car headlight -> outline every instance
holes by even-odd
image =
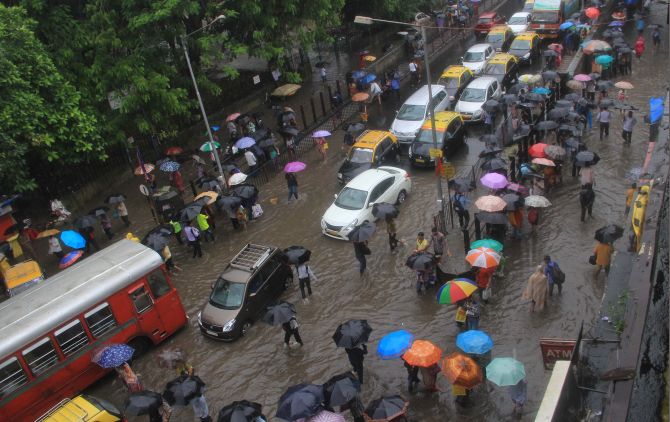
[[[198,312],[197,317],[197,321],[200,326],[202,325],[202,321],[201,316],[202,312],[200,312],[202,311]]]
[[[342,232],[349,232],[353,230],[356,226],[358,223],[358,219],[354,219],[354,220],[342,229]]]
[[[228,332],[232,331],[237,320],[233,319],[224,324],[224,325],[222,329],[224,332]]]
[[[476,111],[475,111],[473,115],[475,118],[479,118],[482,114],[482,110],[478,110]]]
[[[337,177],[338,179],[342,179],[343,176],[342,173],[337,173]]]
[[[321,222],[321,228],[324,229],[326,228],[326,224],[325,220],[322,219]]]
[[[531,58],[530,57],[530,52],[529,52],[523,55],[524,60],[525,59]]]

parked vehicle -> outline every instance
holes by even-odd
[[[433,106],[435,112],[445,110],[449,103],[448,95],[445,87],[435,84],[431,86],[433,98],[431,103],[427,85],[422,86],[407,99],[398,112],[391,126],[390,131],[398,140],[402,144],[407,144],[411,143],[419,130],[423,122],[429,114],[430,106]]]
[[[450,157],[465,143],[465,125],[462,116],[458,113],[451,111],[435,112],[435,127],[438,144],[438,148],[442,150],[444,157]],[[424,123],[419,133],[409,149],[409,157],[410,163],[414,166],[428,167],[435,165],[435,159],[430,156],[430,149],[434,148],[432,133],[432,124],[429,118]]]
[[[121,412],[111,402],[87,395],[79,395],[72,399],[65,399],[56,405],[35,422],[62,422],[66,421],[87,422],[117,422],[126,421]]]
[[[404,202],[411,190],[412,185],[410,176],[405,170],[395,167],[384,166],[368,170],[358,175],[352,180],[335,196],[335,200],[323,215],[321,222],[322,233],[327,236],[342,240],[348,240],[348,235],[356,226],[368,221],[376,220],[372,214],[372,207],[374,203],[382,202],[399,204]]]
[[[508,49],[514,38],[514,34],[512,30],[509,26],[505,25],[497,25],[492,28],[486,36],[485,42],[489,44],[498,52],[506,52]]]
[[[541,38],[534,32],[525,32],[516,36],[510,47],[508,52],[518,58],[521,66],[524,64],[531,65],[539,58],[541,53],[540,48]]]
[[[337,174],[337,178],[340,183],[346,183],[362,172],[371,168],[377,167],[385,163],[393,162],[397,163],[400,159],[400,149],[397,138],[391,132],[375,130],[367,130],[360,135],[348,153]]]
[[[475,33],[475,37],[482,38],[487,35],[490,30],[493,26],[505,23],[505,17],[501,15],[496,12],[484,12],[479,14],[479,17],[474,29]]]
[[[451,65],[443,71],[438,83],[446,88],[450,103],[450,107],[454,106],[460,95],[465,87],[474,77],[474,73],[467,67],[460,65]]]
[[[213,339],[228,341],[234,340],[246,334],[254,321],[264,313],[266,308],[278,299],[283,291],[287,289],[293,278],[292,271],[285,256],[281,250],[275,247],[249,243],[232,259],[213,285],[209,299],[198,314],[198,325],[202,334]]]
[[[518,59],[513,55],[506,53],[497,53],[489,62],[482,73],[482,76],[487,76],[494,77],[499,82],[503,89],[507,89],[513,84],[517,82],[518,74]]]
[[[161,255],[139,243],[124,239],[113,244],[28,290],[0,304],[0,421],[34,421],[61,401],[75,395],[109,372],[91,361],[94,350],[111,343],[128,343],[139,355],[150,346],[161,343],[186,324],[187,316],[177,291],[170,282]]]
[[[468,49],[465,54],[460,60],[463,65],[471,70],[476,75],[480,74],[488,61],[495,53],[494,48],[489,44],[475,44]]]
[[[530,29],[534,31],[543,39],[554,39],[558,38],[560,31],[560,25],[572,16],[571,15],[579,10],[580,4],[578,0],[537,0],[534,4],[531,22]]]
[[[455,111],[461,114],[464,120],[474,122],[482,120],[482,106],[488,99],[499,99],[502,94],[500,85],[496,79],[491,77],[479,77],[474,80],[467,86],[456,105]]]
[[[44,274],[38,263],[33,260],[28,260],[15,264],[17,265],[10,266],[9,262],[3,253],[0,253],[0,279],[4,286],[5,293],[9,298],[41,282],[45,279]]]
[[[522,11],[513,14],[508,21],[507,24],[512,30],[515,36],[523,32],[527,31],[530,24],[531,18],[531,12]]]

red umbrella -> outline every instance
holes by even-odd
[[[600,10],[598,8],[594,7],[590,7],[586,9],[585,8],[584,14],[590,19],[597,19],[600,14]]]
[[[165,150],[165,154],[169,156],[179,155],[183,153],[184,152],[182,148],[180,147],[179,147],[174,146],[170,147]]]
[[[544,152],[544,148],[548,145],[544,143],[537,143],[528,148],[528,152],[531,157],[536,158],[546,158],[546,156]]]

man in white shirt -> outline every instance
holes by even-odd
[[[411,80],[411,85],[415,87],[418,83],[418,67],[415,61],[413,59],[409,64],[409,69]]]
[[[305,287],[307,287],[307,291],[310,296],[312,294],[311,285],[311,279],[317,280],[317,279],[312,271],[306,263],[303,263],[297,266],[297,273],[299,281],[299,285],[301,292],[303,300],[306,300]]]
[[[380,106],[381,104],[381,96],[382,90],[377,81],[374,81],[370,83],[369,92],[370,98],[369,100],[371,104],[373,102],[376,97]]]
[[[623,139],[626,144],[630,145],[632,138],[632,133],[633,129],[637,122],[637,121],[633,115],[633,111],[629,110],[624,118],[623,125]]]
[[[600,139],[601,141],[603,138],[603,133],[607,138],[609,135],[609,125],[611,114],[606,107],[602,107],[600,111],[597,116],[597,119],[599,123],[599,127]]]
[[[254,153],[249,149],[247,149],[244,154],[246,160],[249,167],[249,169],[248,173],[251,174],[255,171],[257,164],[257,159]]]

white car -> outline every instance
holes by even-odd
[[[412,185],[410,175],[403,169],[387,166],[382,166],[374,169],[367,170],[354,178],[335,197],[334,203],[327,209],[322,218],[321,223],[322,233],[330,237],[347,241],[349,233],[357,226],[367,221],[374,221],[376,217],[372,216],[372,207],[374,203],[400,203],[404,202],[411,190]]]
[[[495,53],[495,49],[490,44],[480,43],[481,44],[476,44],[469,48],[461,59],[462,65],[470,69],[475,75],[480,74],[483,69],[491,58]]]
[[[411,144],[422,125],[424,121],[429,115],[429,109],[430,97],[428,93],[428,85],[424,85],[411,95],[400,108],[389,130],[398,140],[402,144]],[[433,98],[434,110],[436,112],[445,110],[449,107],[450,102],[446,88],[441,85],[435,84],[431,86]]]
[[[514,35],[518,35],[518,34],[526,31],[530,23],[531,17],[531,13],[527,12],[517,12],[512,15],[506,24],[513,30]]]
[[[461,114],[461,115],[466,122],[471,121],[480,121],[482,118],[482,106],[488,99],[499,99],[502,94],[500,85],[496,78],[484,76],[485,77],[479,77],[470,82],[461,95],[455,107],[455,111]]]

